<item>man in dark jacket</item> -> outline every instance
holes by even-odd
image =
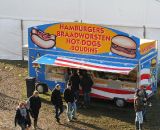
[[[30,106],[29,107],[30,113],[32,117],[34,120],[34,127],[36,130],[38,118],[40,107],[41,109],[41,100],[39,96],[39,92],[38,91],[34,91],[33,94],[29,99],[29,104]]]
[[[139,94],[140,90],[138,89],[135,94],[134,103],[134,107],[136,114],[135,122],[136,128],[136,130],[142,130],[143,118],[143,114],[142,113],[144,105],[143,99]]]
[[[73,120],[71,119],[76,119],[76,98],[73,91],[71,90],[71,86],[72,86],[70,81],[67,85],[67,87],[64,92],[64,98],[67,104],[67,115],[69,123],[71,121]]]
[[[52,92],[51,99],[52,104],[54,105],[56,114],[55,117],[58,123],[60,123],[60,118],[59,117],[63,112],[63,103],[60,90],[61,88],[59,84],[57,84]]]
[[[74,93],[75,97],[76,95],[77,101],[79,98],[79,89],[80,79],[78,73],[77,75],[77,70],[73,69],[72,72],[71,76],[70,76],[69,80],[71,83],[72,84],[71,89]]]
[[[91,78],[87,73],[85,70],[81,76],[80,81],[80,85],[81,85],[84,96],[84,105],[87,107],[89,107],[90,103],[90,97],[91,87],[93,86],[93,82]]]

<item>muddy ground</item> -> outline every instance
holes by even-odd
[[[78,120],[71,123],[67,122],[65,111],[61,117],[61,125],[57,124],[54,118],[53,108],[49,100],[49,94],[41,95],[42,101],[43,102],[41,111],[40,112],[40,119],[38,123],[41,130],[98,130],[134,130],[134,122],[135,114],[133,108],[133,104],[129,104],[124,108],[118,108],[114,106],[113,102],[109,101],[99,100],[92,99],[92,108],[88,109],[78,109]],[[27,62],[19,61],[10,61],[0,60],[0,130],[19,130],[19,127],[14,127],[14,116],[16,107],[19,101],[26,99],[25,80],[28,74],[27,69]],[[153,106],[148,109],[148,113],[147,117],[149,122],[144,123],[144,130],[160,130],[160,97],[158,93],[151,99]]]

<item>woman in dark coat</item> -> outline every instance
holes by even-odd
[[[19,102],[19,105],[16,110],[15,121],[15,125],[16,127],[18,122],[18,124],[21,128],[21,130],[25,130],[29,128],[31,126],[31,122],[28,109],[26,107],[26,103],[25,102],[21,102],[20,104]]]
[[[41,100],[39,96],[39,92],[38,91],[34,91],[33,95],[29,98],[29,106],[30,104],[29,108],[31,115],[34,120],[34,128],[38,127],[37,126],[38,117],[40,108],[41,108]]]
[[[59,118],[60,116],[63,112],[63,103],[60,91],[61,88],[59,84],[57,84],[52,92],[51,99],[51,101],[55,108],[55,113],[56,111],[55,116],[56,120],[59,124],[60,122],[60,118]]]

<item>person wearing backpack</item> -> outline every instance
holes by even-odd
[[[39,92],[38,91],[34,91],[33,94],[29,99],[29,107],[28,105],[30,113],[32,117],[34,120],[34,128],[36,129],[37,128],[37,124],[39,113],[41,106],[41,100],[39,96]]]
[[[63,103],[60,90],[61,88],[61,87],[58,83],[53,90],[51,96],[51,101],[55,108],[55,117],[57,122],[60,123],[60,117],[59,119],[60,116],[63,112]]]
[[[26,107],[26,103],[24,102],[20,102],[16,110],[15,118],[14,122],[15,120],[15,128],[17,126],[17,122],[18,124],[21,128],[21,130],[28,130],[31,125],[30,114],[29,116],[29,111]]]

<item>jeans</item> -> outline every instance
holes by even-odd
[[[139,124],[142,124],[143,122],[143,116],[142,111],[138,111],[140,112],[136,112],[136,115],[135,122],[139,122]]]
[[[84,105],[88,106],[89,104],[90,106],[90,95],[89,94],[91,93],[88,92],[84,92]]]
[[[59,117],[63,112],[63,105],[61,106],[55,105],[55,111],[56,113],[55,118],[58,119],[59,119]]]
[[[76,113],[77,109],[76,104],[75,102],[71,103],[69,103],[71,102],[67,103],[67,115],[69,120],[72,120],[72,118],[76,118]]]

